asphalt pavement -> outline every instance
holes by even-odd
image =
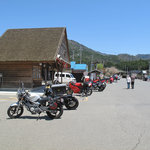
[[[64,113],[60,119],[52,120],[47,117],[46,114],[41,114],[40,118],[41,119],[37,120],[37,115],[32,115],[25,110],[23,115],[18,119],[10,119],[7,115],[7,109],[11,103],[15,102],[15,94],[12,95],[4,93],[0,93],[0,150],[69,150],[136,150],[149,150],[150,148],[150,88],[150,82],[146,82],[139,80],[135,80],[135,89],[127,89],[127,87],[125,79],[122,79],[116,83],[108,84],[106,88],[103,92],[95,92],[87,99],[79,98],[80,103],[78,109],[70,111],[64,108]]]

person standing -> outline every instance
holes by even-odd
[[[126,79],[127,81],[127,89],[130,89],[131,78],[128,74]]]
[[[134,88],[135,76],[133,74],[131,77],[131,86],[133,90]]]

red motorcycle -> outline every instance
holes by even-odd
[[[104,79],[95,79],[97,80],[93,80],[92,86],[93,90],[103,91],[106,87],[106,80]]]
[[[70,94],[77,93],[82,95],[83,96],[90,96],[92,93],[92,82],[89,81],[89,82],[80,83],[80,82],[75,83],[71,81],[70,83],[69,81],[69,85],[68,92]]]
[[[114,81],[113,77],[110,77],[110,83],[114,82]]]

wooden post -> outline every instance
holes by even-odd
[[[62,62],[60,67],[61,69],[61,84],[63,82],[62,77],[63,68],[63,64]]]
[[[45,85],[47,85],[47,64],[44,64],[44,68],[45,80]]]
[[[54,83],[54,65],[52,63],[52,83]]]
[[[58,76],[59,74],[58,75],[59,70],[58,72],[59,68],[59,64],[56,62],[57,75],[57,81],[59,81],[58,77],[60,76]]]

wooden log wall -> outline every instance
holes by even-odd
[[[33,86],[32,73],[32,64],[18,63],[0,63],[0,74],[1,72],[3,76],[2,78],[2,82],[0,82],[0,87],[5,88],[17,88],[19,87],[19,83],[20,81],[24,82],[26,88],[27,87],[31,87]]]

